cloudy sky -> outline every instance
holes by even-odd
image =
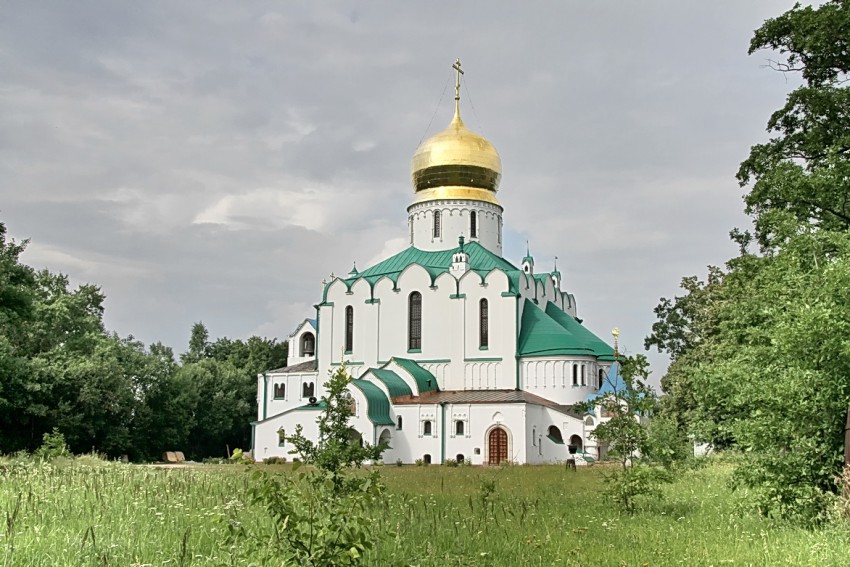
[[[324,276],[348,272],[355,260],[360,269],[406,246],[406,207],[411,201],[410,160],[420,140],[446,126],[452,112],[451,63],[459,56],[466,70],[461,109],[468,127],[490,138],[502,155],[506,257],[517,261],[529,242],[538,267],[549,271],[555,256],[587,326],[606,339],[615,325],[627,350],[640,353],[659,297],[675,294],[682,275],[699,274],[735,254],[727,231],[747,224],[734,174],[752,144],[765,139],[764,124],[793,85],[782,75],[764,68],[769,53],[746,56],[752,29],[791,7],[792,1],[418,2],[7,2],[0,0],[0,219],[15,239],[32,239],[23,261],[69,274],[73,282],[97,282],[107,296],[105,318],[109,330],[185,350],[191,323],[203,320],[214,337],[287,336],[299,320],[313,314]],[[658,376],[666,362],[654,355]]]

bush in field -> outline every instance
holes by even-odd
[[[229,461],[233,463],[242,464],[252,464],[255,462],[253,458],[248,455],[240,448],[235,448],[229,457]]]
[[[383,536],[371,514],[374,504],[384,490],[378,472],[373,470],[368,476],[349,475],[350,468],[359,467],[366,461],[378,463],[387,444],[371,446],[353,435],[349,422],[352,412],[352,403],[347,387],[351,379],[343,365],[333,372],[326,386],[326,394],[322,399],[324,409],[318,419],[319,438],[316,443],[304,437],[301,426],[296,426],[294,435],[285,438],[294,446],[293,454],[299,454],[305,463],[316,467],[312,473],[299,473],[296,478],[273,476],[259,471],[255,473],[249,493],[252,503],[265,509],[270,517],[273,529],[270,533],[253,531],[242,524],[230,522],[230,549],[240,549],[240,543],[247,542],[251,559],[261,559],[262,564],[282,561],[284,565],[349,566],[362,564],[364,552],[372,547]],[[295,470],[300,466],[296,459]]]
[[[42,445],[35,451],[35,456],[43,460],[52,460],[56,458],[72,456],[66,443],[64,435],[55,427],[50,433],[44,433],[42,438],[43,440]]]

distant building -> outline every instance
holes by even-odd
[[[314,319],[304,319],[289,338],[289,365],[258,376],[258,419],[253,425],[252,451],[256,459],[288,455],[291,448],[281,439],[301,423],[307,436],[317,437],[316,419],[322,408],[314,402],[324,394],[324,381],[343,360],[354,379],[349,387],[356,413],[351,420],[353,433],[369,443],[390,442],[383,461],[442,463],[450,458],[478,464],[557,462],[567,460],[569,444],[589,458],[599,456],[596,444],[589,434],[602,416],[579,414],[571,406],[598,392],[614,360],[614,350],[577,321],[575,297],[563,290],[560,271],[540,272],[529,253],[516,265],[502,257],[502,207],[496,197],[502,170],[499,154],[489,141],[466,128],[460,116],[457,78],[455,115],[447,128],[424,142],[414,154],[412,172],[414,199],[408,208],[409,248],[375,265],[326,282]]]

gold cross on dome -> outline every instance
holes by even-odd
[[[456,70],[455,100],[458,101],[460,100],[459,92],[460,84],[460,77],[465,73],[461,68],[461,63],[459,59],[456,59],[456,61],[453,65],[452,68]]]

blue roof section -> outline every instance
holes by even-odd
[[[389,400],[382,390],[376,385],[363,379],[353,379],[351,384],[360,389],[367,401],[367,414],[370,421],[376,425],[394,425],[394,421],[390,418],[390,404]]]
[[[314,318],[308,318],[307,321],[308,322],[312,325],[314,329],[317,328],[317,320]]]
[[[413,393],[409,385],[397,374],[391,370],[381,369],[370,369],[369,371],[386,386],[391,397],[406,396],[412,396]]]
[[[621,376],[620,371],[620,363],[615,361],[607,372],[601,388],[595,393],[590,393],[584,400],[589,402],[609,394],[625,391],[626,385]]]

